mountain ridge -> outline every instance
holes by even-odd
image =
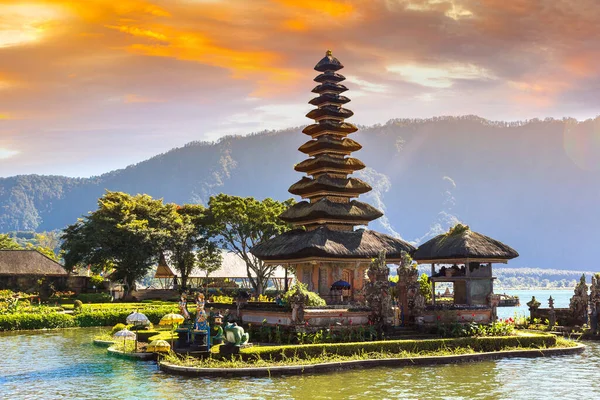
[[[361,199],[384,211],[386,215],[368,227],[387,233],[399,232],[405,239],[418,243],[446,229],[454,222],[463,221],[476,230],[505,242],[518,250],[522,256],[510,264],[556,268],[589,269],[588,260],[593,260],[591,240],[599,234],[600,220],[596,207],[600,198],[600,172],[594,157],[600,154],[594,141],[595,135],[600,134],[600,118],[583,121],[550,118],[508,122],[489,120],[475,116],[425,118],[423,119],[393,119],[384,124],[363,127],[351,136],[364,146],[357,155],[368,167],[354,175],[370,183],[375,189]],[[96,201],[106,189],[147,194],[177,203],[206,203],[209,197],[220,192],[241,196],[270,197],[282,200],[291,197],[286,189],[303,175],[293,170],[293,166],[305,157],[296,149],[309,139],[298,127],[275,131],[262,131],[243,136],[226,136],[215,142],[196,141],[123,168],[87,178],[35,175],[19,175],[0,179],[0,231],[60,229],[96,207]],[[587,141],[587,146],[573,146],[568,142],[573,138]],[[581,159],[595,168],[580,168]],[[551,253],[544,247],[553,242]]]

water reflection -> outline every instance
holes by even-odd
[[[388,399],[561,399],[600,398],[600,385],[596,372],[600,366],[600,345],[592,342],[582,355],[530,359],[522,358],[476,363],[426,367],[388,368],[374,368],[319,375],[254,379],[214,380],[172,376],[160,373],[154,363],[135,362],[107,356],[104,349],[92,346],[88,341],[97,329],[81,329],[36,333],[14,334],[0,334],[3,353],[0,362],[0,398],[86,399],[109,398],[132,399],[189,399],[201,397],[241,399]]]

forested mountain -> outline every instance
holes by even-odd
[[[420,243],[458,220],[470,225],[472,229],[496,238],[514,247],[522,255],[509,265],[564,269],[597,270],[594,264],[596,244],[600,231],[600,151],[597,137],[600,133],[600,118],[578,123],[573,120],[535,120],[511,123],[490,122],[475,116],[434,118],[427,120],[393,120],[383,125],[362,128],[351,137],[363,145],[363,149],[354,154],[369,167],[357,174],[375,188],[363,198],[376,207],[385,208],[386,217],[371,224],[370,228],[389,233],[398,232],[404,239]],[[205,203],[210,195],[222,192],[242,196],[288,198],[287,188],[301,177],[292,167],[306,157],[296,149],[310,138],[298,128],[275,132],[265,132],[242,137],[226,137],[215,143],[194,142],[132,166],[89,179],[31,175],[0,179],[0,232],[19,230],[50,230],[63,227],[95,207],[105,189],[147,194],[177,203],[199,202]]]

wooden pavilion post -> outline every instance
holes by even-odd
[[[471,299],[471,286],[470,271],[469,260],[467,257],[465,260],[465,274],[466,280],[465,284],[466,288],[466,299],[467,305],[471,305],[472,300]]]
[[[437,304],[435,302],[436,295],[435,297],[435,281],[432,279],[431,280],[432,299],[432,303],[433,305]],[[433,279],[433,277],[435,274],[435,263],[432,263],[431,266],[431,276]]]

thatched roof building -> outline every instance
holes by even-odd
[[[414,254],[412,258],[420,264],[431,264],[432,306],[436,305],[436,283],[451,283],[453,287],[453,303],[462,307],[475,307],[478,311],[477,322],[489,322],[495,319],[496,298],[493,294],[493,283],[495,279],[492,269],[492,263],[505,263],[510,259],[518,257],[518,253],[506,244],[479,233],[473,231],[466,225],[458,224],[444,234],[437,236],[420,246]],[[435,322],[431,314],[425,317],[430,318],[429,322]]]
[[[480,261],[485,262],[505,262],[510,259],[516,258],[519,254],[513,249],[507,245],[499,241],[479,233],[470,230],[468,226],[461,225],[457,225],[454,229],[447,233],[439,235],[421,245],[413,255],[413,259],[418,262],[436,263],[453,262],[460,260]]]
[[[307,174],[289,188],[290,193],[300,196],[306,200],[297,203],[281,214],[280,218],[298,228],[253,247],[252,253],[258,258],[269,264],[286,264],[295,268],[297,279],[307,284],[309,288],[326,296],[333,282],[343,280],[351,283],[354,289],[362,289],[364,271],[372,259],[385,249],[389,262],[400,261],[402,251],[413,252],[415,247],[397,238],[363,229],[356,230],[356,226],[364,226],[383,215],[381,211],[355,198],[372,190],[370,184],[349,175],[366,167],[358,158],[349,157],[352,153],[361,149],[361,145],[347,137],[358,130],[356,126],[344,120],[355,114],[350,110],[342,107],[351,100],[342,94],[349,89],[340,83],[346,78],[337,72],[344,67],[328,50],[326,56],[317,63],[314,69],[321,72],[314,80],[319,84],[311,91],[319,95],[308,102],[317,107],[305,115],[316,122],[303,129],[304,134],[311,136],[310,140],[298,149],[310,157],[295,166],[295,170]]]
[[[35,250],[0,250],[0,276],[37,276],[41,277],[46,276],[55,276],[66,277],[68,274],[61,264],[47,257],[41,253]]]
[[[402,251],[409,252],[415,250],[412,246],[389,236],[374,231],[363,229],[352,231],[344,231],[332,230],[324,226],[311,230],[295,230],[289,231],[261,245],[261,258],[264,260],[282,262],[301,259],[305,260],[318,259],[343,260],[348,259],[352,260],[371,259],[374,253],[384,250],[388,259],[400,259]]]

